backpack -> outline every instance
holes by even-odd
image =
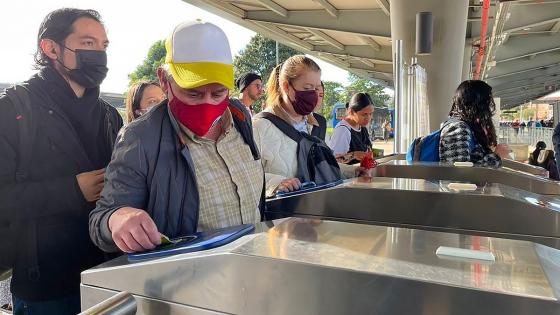
[[[338,181],[342,179],[341,171],[331,149],[320,139],[304,132],[300,132],[280,118],[273,114],[268,112],[260,112],[257,116],[268,120],[287,136],[297,143],[297,157],[298,167],[297,176],[301,182],[307,182],[311,181],[316,183],[317,185],[321,185]]]
[[[32,119],[31,101],[30,96],[31,92],[23,85],[16,85],[5,90],[4,94],[8,97],[14,108],[19,121],[19,126],[18,163],[15,176],[15,181],[19,183],[26,181],[28,174],[28,168],[32,154],[32,145],[34,134]],[[0,221],[0,278],[7,278],[11,273],[10,271],[15,261],[17,249],[17,240],[16,235],[20,235],[22,230],[21,222],[9,221]],[[36,246],[29,249],[31,262],[36,268],[37,260]],[[27,225],[30,236],[36,235],[36,222]],[[36,245],[36,238],[33,244]]]
[[[235,99],[230,99],[229,108],[232,115],[233,120],[235,128],[239,131],[244,141],[249,147],[253,156],[254,160],[258,160],[261,158],[258,149],[254,140],[252,125],[252,121],[251,116],[248,110],[239,100]]]
[[[440,140],[441,136],[441,131],[449,124],[458,120],[451,119],[444,124],[439,130],[434,131],[429,134],[425,136],[419,137],[413,140],[407,151],[406,156],[406,160],[409,162],[417,161],[426,162],[440,162],[439,149]],[[475,147],[475,140],[472,136],[469,145],[471,152]]]
[[[325,141],[326,135],[327,125],[326,118],[321,115],[316,113],[312,113],[314,117],[317,121],[319,126],[315,126],[312,128],[311,135],[316,137],[324,141]]]

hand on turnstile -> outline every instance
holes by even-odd
[[[286,179],[280,182],[275,192],[289,192],[293,191],[298,190],[301,188],[301,181],[297,178],[289,178],[291,179]]]
[[[152,249],[161,243],[161,236],[154,222],[146,211],[130,207],[123,207],[114,212],[110,217],[108,222],[112,237],[117,247],[121,250],[128,253],[139,252]]]

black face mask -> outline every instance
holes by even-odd
[[[61,61],[57,60],[65,69],[69,78],[85,88],[91,88],[98,87],[106,77],[108,71],[107,64],[107,55],[105,51],[97,50],[89,50],[77,49],[73,50],[61,44],[61,46],[75,53],[77,66],[76,69],[68,69]]]

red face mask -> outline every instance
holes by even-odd
[[[195,134],[201,137],[207,134],[213,123],[221,116],[222,116],[229,104],[229,97],[227,96],[219,103],[215,105],[207,103],[192,105],[183,102],[176,97],[171,88],[169,88],[173,97],[169,102],[169,104],[171,111],[177,120]]]

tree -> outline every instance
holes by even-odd
[[[364,92],[369,94],[373,102],[375,107],[388,107],[389,105],[390,96],[384,93],[384,87],[373,82],[359,77],[355,74],[349,73],[348,80],[350,83],[346,88],[345,94],[347,99],[350,100],[351,96],[356,93]]]
[[[240,51],[238,55],[234,57],[234,75],[236,79],[241,75],[248,72],[253,72],[261,75],[264,85],[276,64],[276,41],[266,38],[259,34],[258,35],[253,36],[245,48]],[[282,62],[294,55],[300,54],[300,52],[282,44],[279,44],[279,62]],[[261,105],[266,97],[265,94],[261,99],[254,104],[253,107],[256,112],[260,112]],[[231,94],[239,93],[239,90]]]
[[[157,71],[158,67],[164,63],[166,52],[164,40],[161,40],[154,43],[150,48],[147,56],[143,63],[137,67],[135,71],[129,74],[129,85],[141,80],[149,80],[158,81],[157,75]]]
[[[329,121],[332,117],[332,109],[335,104],[340,103],[345,103],[345,89],[343,85],[337,82],[329,81],[323,81],[324,85],[324,93],[323,106],[321,110],[323,116]]]

